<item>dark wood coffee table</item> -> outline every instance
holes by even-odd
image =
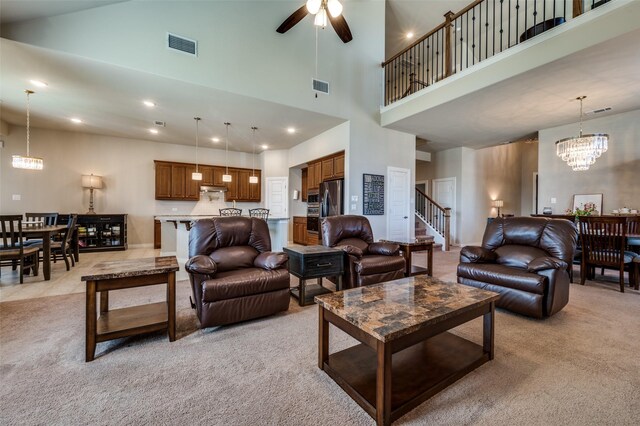
[[[457,380],[494,357],[494,310],[499,294],[459,284],[445,282],[424,276],[418,276],[322,295],[315,298],[319,306],[319,350],[318,367],[323,370],[380,425],[388,425]],[[483,344],[479,345],[446,331],[480,316],[483,316]],[[332,324],[362,343],[329,355],[329,324]]]
[[[405,277],[420,275],[424,275],[433,276],[433,246],[434,242],[433,239],[427,240],[418,240],[414,239],[408,241],[382,240],[383,241],[399,245],[403,256],[405,259]],[[412,252],[427,251],[427,269],[416,265],[412,265]]]
[[[322,277],[337,276],[337,290],[342,290],[342,276],[344,268],[344,254],[343,250],[317,245],[306,246],[298,245],[291,245],[282,249],[289,255],[289,260],[288,267],[291,274],[299,278],[299,286],[291,288],[291,295],[298,300],[300,306],[303,306],[314,303],[314,296],[331,292],[331,290],[322,286]],[[310,279],[317,279],[317,284],[308,285],[306,281]]]
[[[119,261],[103,262],[95,265],[91,275],[82,276],[81,280],[86,282],[86,362],[94,360],[96,343],[133,335],[166,330],[172,343],[175,339],[175,272],[180,269],[175,256],[167,256]],[[167,283],[167,301],[111,310],[109,310],[109,291],[137,287]],[[96,318],[96,292],[100,292],[100,316]]]

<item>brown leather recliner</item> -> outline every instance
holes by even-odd
[[[189,259],[185,266],[190,278],[197,314],[202,328],[233,323],[265,316],[287,310],[289,306],[289,296],[290,278],[287,268],[288,254],[271,252],[271,242],[267,224],[263,219],[240,217],[218,217],[210,219],[202,219],[194,222],[189,235]]]
[[[457,269],[458,282],[480,288],[500,293],[501,297],[497,302],[497,306],[521,314],[538,318],[547,317],[559,312],[569,301],[570,271],[577,241],[577,230],[572,222],[562,219],[515,217],[513,218],[497,218],[487,225],[481,247],[473,246],[464,247],[460,254],[460,263]]]
[[[399,246],[395,244],[378,242],[374,242],[372,230],[368,219],[362,216],[351,215],[327,216],[321,223],[323,246],[339,248],[346,252],[343,279],[343,288],[349,288],[358,287],[392,280],[404,277],[405,261],[403,257],[399,256]]]

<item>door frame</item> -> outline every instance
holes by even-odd
[[[407,238],[411,238],[411,224],[415,221],[413,220],[414,214],[411,210],[411,200],[412,190],[415,186],[412,183],[411,169],[387,166],[387,182],[385,185],[385,191],[389,194],[390,175],[392,171],[402,172],[407,174],[407,182],[408,186],[407,191],[407,196],[405,202],[405,209],[407,217],[406,224],[406,231]],[[391,217],[390,212],[389,199],[388,195],[385,200],[385,208],[387,212],[386,227],[387,225],[387,238],[389,238],[390,222]]]
[[[290,203],[288,190],[289,186],[289,176],[283,176],[281,177],[268,177],[264,179],[265,185],[264,191],[265,195],[265,208],[270,208],[270,197],[269,186],[270,182],[275,181],[283,180],[285,185],[284,193],[286,198],[284,203],[286,211],[286,217],[289,217],[289,212],[290,210],[289,201]]]
[[[453,181],[453,190],[452,205],[451,209],[452,213],[450,220],[450,230],[451,234],[450,238],[451,244],[458,242],[457,237],[457,230],[456,226],[457,222],[456,218],[457,214],[457,180],[455,176],[443,178],[432,179],[432,193],[431,198],[435,201],[439,203],[436,197],[436,193],[435,188],[437,183],[445,181]]]
[[[415,182],[415,186],[419,185],[420,184],[424,184],[425,186],[425,194],[429,196],[430,196],[430,189],[431,191],[430,184],[430,180],[421,180]]]

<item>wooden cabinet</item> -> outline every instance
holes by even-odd
[[[229,173],[232,177],[232,182],[223,182],[222,177],[226,172],[226,167],[207,165],[199,165],[198,169],[202,176],[202,181],[194,181],[191,174],[197,170],[195,164],[160,161],[155,160],[155,167],[155,199],[160,200],[190,200],[197,201],[200,197],[200,185],[226,186],[225,201],[252,202],[261,202],[261,170],[255,170],[255,174],[258,178],[258,184],[249,184],[249,178],[252,174],[252,169],[229,168]]]
[[[77,217],[77,230],[79,251],[83,252],[126,250],[128,246],[127,239],[127,214],[113,214],[109,215],[93,214],[79,214]],[[69,220],[70,214],[59,214],[58,219],[58,225],[66,225]]]
[[[307,223],[307,218],[302,216],[293,216],[293,242],[297,244],[306,245]]]
[[[303,168],[301,171],[301,198],[303,202],[307,202],[308,186],[308,168]]]
[[[322,167],[321,174],[322,178],[321,181],[329,180],[330,179],[334,178],[334,159],[332,158],[328,158],[323,160],[322,161]]]
[[[333,165],[334,177],[339,178],[344,178],[345,164],[345,156],[343,151],[342,153],[335,156],[334,158]]]
[[[340,178],[344,178],[344,152],[334,155],[322,160],[322,181]]]
[[[154,249],[161,249],[161,222],[158,220],[154,220]]]
[[[318,189],[321,182],[333,179],[344,178],[345,162],[344,150],[333,155],[309,162],[307,169],[302,169],[302,179],[303,189],[310,190]],[[306,193],[303,192],[303,201],[306,201]],[[307,183],[305,186],[305,178]]]
[[[306,245],[319,245],[319,238],[318,233],[314,232],[307,232],[306,241]]]
[[[310,162],[308,165],[308,190],[318,189],[320,184],[322,180],[322,164],[319,160],[315,162]]]

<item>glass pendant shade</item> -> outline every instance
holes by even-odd
[[[198,167],[198,156],[199,134],[199,121],[202,119],[199,117],[194,117],[194,118],[196,125],[196,171],[192,173],[191,178],[192,176],[192,180],[197,181],[202,181],[203,177],[202,178],[202,173],[199,172]]]
[[[327,14],[325,9],[323,8],[315,15],[314,24],[316,26],[321,27],[323,28],[327,26],[328,22]]]
[[[30,111],[29,96],[35,92],[29,90],[25,90],[27,97],[27,112],[26,135],[27,143],[26,156],[16,155],[12,155],[12,168],[31,170],[43,170],[43,158],[34,157],[30,156]]]
[[[229,137],[229,133],[228,129],[231,123],[229,122],[225,122],[226,131],[225,152],[225,163],[226,169],[225,174],[222,175],[222,181],[226,183],[231,182],[232,182],[232,177],[229,173],[228,168],[228,151]]]
[[[203,179],[202,174],[202,173],[197,172],[193,172],[192,175],[192,180],[197,181],[201,181]]]
[[[258,177],[256,176],[250,176],[249,179],[249,183],[253,184],[257,184],[258,182]]]
[[[342,12],[343,8],[342,4],[337,0],[328,0],[327,5],[330,15],[334,18],[338,17]]]
[[[308,12],[315,15],[319,12],[322,2],[322,0],[307,0],[306,5]]]
[[[222,181],[225,182],[232,182],[232,176],[229,174],[225,174],[223,175],[222,176]]]
[[[556,154],[564,161],[575,171],[585,171],[589,169],[603,153],[608,150],[608,141],[609,135],[599,133],[583,135],[582,130],[582,119],[583,115],[582,104],[583,100],[587,96],[582,96],[577,98],[580,102],[580,131],[578,137],[574,137],[562,139],[556,142]]]

